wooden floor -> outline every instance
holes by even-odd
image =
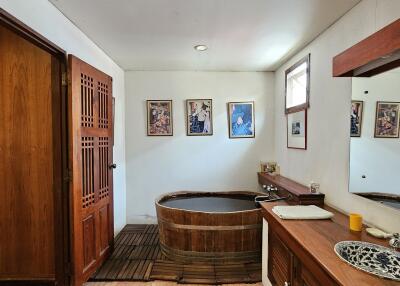
[[[176,286],[180,285],[176,282],[160,281],[154,281],[150,282],[89,282],[83,285],[86,286]],[[243,283],[237,284],[222,284],[222,286],[262,286],[261,282],[257,283],[245,284],[241,284]],[[205,286],[205,284],[185,284],[185,286]],[[210,285],[214,285],[212,284],[207,284]]]
[[[83,285],[86,286],[176,286],[181,285],[176,282],[160,281],[154,281],[150,282],[89,282]],[[245,284],[242,283],[238,284],[222,284],[222,286],[263,286],[261,282],[257,283]],[[205,286],[205,284],[185,284],[185,286]],[[210,285],[215,285],[213,284],[207,284]]]
[[[207,263],[185,264],[168,260],[160,251],[157,225],[127,225],[115,239],[115,249],[112,255],[92,277],[90,281],[152,281],[156,280],[173,281],[186,284],[209,284],[214,285],[218,284],[239,283],[253,283],[261,281],[261,260],[253,263],[237,264],[217,264]],[[156,284],[161,282],[153,282],[145,285],[171,285],[169,284]],[[113,285],[126,285],[124,284],[110,284]]]

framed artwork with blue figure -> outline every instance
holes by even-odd
[[[229,128],[229,138],[255,138],[254,102],[252,100],[247,102],[228,102]]]
[[[213,135],[212,112],[212,99],[188,99],[186,101],[187,115],[186,113],[187,119],[187,136],[196,136]]]

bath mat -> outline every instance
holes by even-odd
[[[325,210],[314,205],[299,205],[297,206],[277,206],[273,207],[272,211],[276,214],[282,219],[296,220],[303,219],[309,220],[312,219],[326,219],[333,218],[334,214]]]
[[[207,263],[183,263],[172,261],[163,256],[160,250],[159,243],[158,229],[157,225],[127,225],[118,235],[115,239],[115,247],[113,253],[90,279],[90,281],[148,281],[159,280],[174,281],[183,284],[210,284],[214,285],[230,283],[253,283],[261,281],[261,261],[256,261],[249,263],[223,264]]]

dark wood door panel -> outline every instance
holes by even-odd
[[[66,69],[66,55],[64,51],[5,11],[0,8],[0,181],[2,185],[0,191],[0,284],[13,282],[25,285],[34,282],[38,285],[68,285],[69,280],[67,275],[68,255],[67,235],[68,231],[67,216],[68,206],[67,155],[67,104],[66,87],[63,83],[63,74]]]
[[[54,220],[54,198],[53,193],[55,189],[53,159],[58,155],[53,148],[53,111],[52,74],[53,56],[31,43],[10,30],[0,25],[0,152],[1,156],[0,169],[0,180],[1,184],[0,193],[0,279],[12,277],[24,278],[55,278],[55,262],[54,243],[55,239]]]
[[[99,241],[100,253],[101,255],[106,251],[109,249],[111,241],[110,242],[109,229],[110,223],[109,221],[110,217],[109,208],[109,204],[107,204],[99,209]]]
[[[71,150],[70,157],[73,173],[73,180],[71,188],[71,226],[73,230],[71,239],[74,270],[73,277],[74,285],[80,285],[88,279],[109,254],[113,244],[113,197],[112,170],[110,166],[112,162],[112,92],[112,78],[75,57],[70,55],[69,60],[70,69],[69,80],[70,103],[71,107],[70,118],[72,129],[70,139]]]
[[[83,259],[83,273],[91,266],[96,262],[96,243],[95,236],[96,238],[95,227],[95,219],[94,214],[91,214],[83,220],[83,250],[84,248],[83,254],[84,252]]]

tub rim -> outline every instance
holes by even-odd
[[[245,210],[225,212],[215,212],[205,211],[189,210],[178,208],[169,207],[161,204],[160,202],[168,197],[173,198],[183,196],[189,194],[197,194],[207,196],[214,196],[218,197],[220,195],[229,195],[233,194],[250,195],[255,195],[253,196],[261,195],[265,195],[264,193],[257,191],[209,191],[205,192],[199,191],[179,191],[173,192],[165,193],[159,196],[155,200],[155,204],[156,208],[162,208],[172,210],[178,210],[182,212],[189,213],[193,213],[216,214],[220,214],[220,215],[224,214],[245,213],[249,213],[262,210],[256,206],[254,209],[249,210]]]

